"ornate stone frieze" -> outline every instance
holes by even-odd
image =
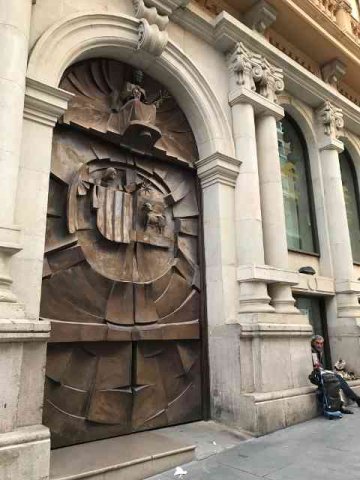
[[[235,83],[234,87],[241,86],[249,89],[255,91],[272,102],[277,103],[277,95],[284,90],[284,85],[282,69],[278,68],[273,65],[264,57],[249,50],[240,41],[229,57],[229,67],[234,76]]]
[[[343,133],[344,123],[343,114],[341,109],[335,106],[329,101],[325,101],[323,105],[318,109],[318,119],[323,128],[323,132],[326,136],[330,137],[336,141]]]
[[[334,88],[338,89],[338,84],[344,76],[346,72],[346,65],[338,59],[334,59],[323,66],[321,70],[323,78],[325,82],[330,84]]]

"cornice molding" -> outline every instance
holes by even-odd
[[[273,115],[277,121],[281,120],[285,114],[284,110],[279,104],[275,103],[255,92],[243,86],[239,86],[230,92],[229,97],[229,103],[231,107],[237,104],[242,103],[247,103],[253,106],[255,115],[257,116],[266,115]]]
[[[180,25],[185,29],[223,53],[227,53],[240,41],[257,53],[262,54],[270,61],[283,69],[286,90],[313,108],[317,108],[324,100],[329,100],[342,109],[347,129],[360,136],[360,107],[348,99],[322,80],[314,75],[284,53],[266,41],[248,27],[226,12],[222,12],[214,19],[207,19],[199,15],[191,3],[184,10],[177,10],[171,20]]]
[[[237,177],[240,169],[241,161],[236,158],[229,156],[219,152],[215,152],[215,153],[206,158],[196,161],[197,173],[203,190],[215,184],[220,184],[232,187],[235,187]]]
[[[50,86],[33,79],[27,77],[26,82],[25,100],[24,111],[24,118],[43,125],[51,127],[54,127],[57,121],[66,110],[69,101],[74,95],[61,89]]]

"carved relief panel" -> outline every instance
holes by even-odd
[[[148,91],[142,82],[131,83],[118,76],[118,91],[106,89],[100,80],[99,71],[107,72],[108,81],[126,69],[120,64],[97,60],[81,64],[82,75],[78,75],[78,65],[68,72],[61,86],[77,93],[62,125],[56,127],[54,134],[42,292],[41,316],[52,320],[52,330],[47,359],[44,423],[50,427],[53,447],[77,443],[200,419],[202,414],[201,367],[201,286],[199,236],[199,207],[191,155],[196,155],[193,139],[185,118],[170,96],[160,101],[145,103]],[[100,100],[95,94],[100,84],[106,92]],[[163,115],[177,120],[162,123],[157,117]],[[116,125],[113,132],[109,135],[109,125]],[[110,63],[115,72],[110,75]]]

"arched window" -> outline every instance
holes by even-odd
[[[307,150],[304,138],[300,130],[292,118],[287,115],[278,125],[278,139],[282,176],[283,193],[285,212],[288,249],[293,250],[299,250],[311,253],[317,253],[317,244],[315,230],[315,217],[313,209],[313,202],[310,188],[311,180]]]
[[[354,166],[349,154],[346,150],[339,155],[340,161],[341,174],[345,201],[347,216],[350,236],[352,252],[354,262],[360,262],[360,231],[359,208],[359,196],[357,178]]]

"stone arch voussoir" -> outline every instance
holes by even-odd
[[[186,55],[171,40],[161,56],[156,58],[141,50],[137,50],[139,19],[124,15],[89,13],[77,14],[64,18],[49,28],[37,42],[30,56],[28,70],[28,77],[54,87],[58,86],[63,73],[68,66],[80,60],[97,56],[103,56],[116,59],[136,66],[165,85],[175,98],[187,117],[195,136],[201,160],[217,152],[230,156],[234,156],[234,145],[230,126],[225,112],[213,91],[202,74]]]

